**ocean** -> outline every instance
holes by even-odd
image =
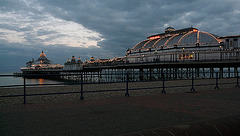
[[[0,87],[3,86],[19,85],[23,85],[24,81],[25,80],[21,77],[5,76],[0,76]],[[55,80],[45,79],[27,79],[26,77],[26,83],[27,85],[34,84],[39,84],[41,86],[43,84],[58,84],[63,83],[63,82]],[[0,75],[13,75],[13,73],[8,72],[6,73],[0,73]]]

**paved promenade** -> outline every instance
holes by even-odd
[[[0,105],[0,135],[3,136],[22,135],[27,136],[58,135],[79,135],[83,136],[96,135],[118,135],[135,132],[147,130],[149,129],[160,128],[194,122],[224,117],[235,116],[240,116],[240,88],[233,88],[231,89],[205,91],[199,91],[196,93],[176,93],[162,94],[151,96],[134,96],[126,97],[124,96],[115,98],[103,99],[88,100],[73,102],[67,102],[43,104],[28,104],[24,105],[20,103],[12,105]]]

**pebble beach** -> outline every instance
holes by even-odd
[[[30,104],[41,103],[50,103],[55,102],[59,103],[64,102],[69,102],[80,101],[80,97],[81,85],[64,85],[60,86],[46,86],[32,87],[30,86],[26,87],[26,94],[39,94],[52,93],[75,92],[79,93],[63,94],[46,95],[42,95],[26,96],[26,103]],[[95,99],[101,99],[117,97],[125,97],[126,89],[126,83],[110,83],[106,84],[83,84],[83,92],[84,100]],[[129,93],[130,97],[133,96],[142,96],[160,94],[162,90],[162,81],[151,81],[149,82],[129,82],[128,86],[129,88]],[[164,85],[166,86],[165,90],[167,94],[172,93],[183,93],[190,92],[192,85],[192,80],[168,80],[170,81],[165,81]],[[218,91],[214,89],[216,86],[216,79],[199,79],[194,81],[194,88],[196,93],[200,93],[206,90]],[[13,95],[22,95],[23,93],[23,87],[19,87],[17,88],[0,88],[0,96]],[[23,104],[23,96],[17,97],[4,97],[0,98],[0,105],[11,104]],[[232,88],[236,86],[236,78],[229,78],[227,79],[219,79],[219,88],[221,89]],[[89,91],[104,91],[102,92],[87,92]],[[152,87],[155,89],[145,89]],[[180,86],[186,86],[184,87],[178,87]],[[159,88],[155,88],[153,87],[161,87]],[[117,89],[119,91],[113,91]]]

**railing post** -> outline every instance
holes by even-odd
[[[194,73],[192,68],[192,86],[191,91],[194,92],[195,91],[194,84]]]
[[[160,92],[166,94],[164,81],[165,79],[164,73],[162,73],[162,89],[164,89]]]
[[[129,73],[127,71],[126,76],[126,91],[125,96],[128,96],[129,98],[129,91],[128,84],[129,80],[128,82],[129,78]]]
[[[80,99],[83,100],[84,100],[83,93],[83,74],[81,72],[81,94]]]
[[[237,85],[234,87],[239,88],[240,88],[239,84],[239,80],[238,69],[237,71]]]
[[[26,104],[26,77],[27,76],[23,75],[24,79],[24,104]]]
[[[216,84],[215,89],[218,89],[219,91],[218,80],[218,72],[216,72]]]

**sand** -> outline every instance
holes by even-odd
[[[25,101],[29,104],[36,103],[43,103],[56,102],[60,103],[63,102],[67,102],[80,101],[80,97],[81,85],[66,85],[62,86],[50,86],[30,87],[26,87],[26,94],[39,94],[52,93],[75,92],[79,92],[77,93],[65,94],[43,95],[27,96]],[[126,83],[110,83],[106,84],[83,84],[83,92],[84,100],[95,99],[111,98],[116,97],[125,97],[126,89]],[[129,88],[129,93],[130,97],[132,96],[151,95],[160,94],[162,90],[163,81],[151,81],[149,82],[129,82],[128,86]],[[166,93],[181,93],[190,92],[192,85],[192,80],[171,80],[164,82],[165,88]],[[194,88],[197,94],[203,91],[207,90],[218,91],[214,89],[216,86],[216,79],[198,79],[194,81]],[[16,88],[0,88],[0,96],[13,95],[23,95],[23,87]],[[219,88],[221,89],[232,88],[236,86],[236,78],[228,78],[226,79],[219,79]],[[23,96],[19,97],[4,97],[0,98],[0,104],[23,104]],[[88,92],[91,91],[105,91],[107,92]],[[155,89],[145,89],[151,87]],[[185,87],[179,87],[183,85]],[[161,88],[155,88],[159,86]]]

